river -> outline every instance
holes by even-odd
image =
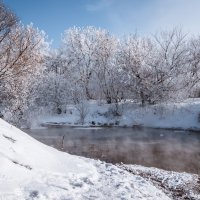
[[[30,130],[30,129],[23,130],[36,139],[46,144],[54,147],[60,150],[73,154],[102,160],[113,163],[137,164],[149,167],[155,167],[168,170],[183,172],[182,171],[200,174],[200,132],[179,131],[159,129],[141,128],[71,128],[62,126],[58,128],[34,129]]]

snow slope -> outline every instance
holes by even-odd
[[[103,126],[112,125],[127,126],[131,127],[137,125],[148,127],[159,128],[164,128],[185,129],[200,130],[200,99],[192,99],[179,103],[175,103],[161,104],[142,107],[140,105],[130,101],[128,101],[119,105],[119,116],[113,116],[114,105],[109,105],[104,103],[100,104],[96,101],[91,101],[85,106],[88,106],[88,109],[84,125],[86,126],[90,126],[95,124],[95,126]],[[69,125],[81,125],[79,122],[79,114],[76,109],[73,105],[69,106],[66,111],[66,114],[54,116],[42,116],[42,120],[39,120],[39,123],[46,124],[53,124],[57,123]]]
[[[125,170],[121,169],[116,166],[102,162],[75,156],[56,150],[41,143],[35,140],[23,132],[0,119],[0,200],[30,200],[34,199],[45,200],[79,200],[92,199],[111,200],[124,199],[157,200],[166,200],[170,199],[160,190],[140,176],[131,174]]]

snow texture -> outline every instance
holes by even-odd
[[[200,178],[199,176],[195,174],[181,173],[171,171],[167,171],[155,168],[149,168],[141,166],[135,165],[127,165],[121,164],[123,165],[117,165],[121,168],[135,175],[137,175],[141,176],[147,180],[151,182],[158,188],[159,188],[169,196],[173,199],[183,200],[186,199],[200,200]]]

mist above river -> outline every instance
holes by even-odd
[[[180,131],[157,129],[153,129],[143,128],[139,129],[127,128],[106,128],[98,129],[76,128],[70,128],[63,127],[59,128],[54,128],[26,130],[25,131],[38,140],[46,144],[54,147],[60,150],[73,154],[102,160],[114,163],[137,164],[152,167],[156,167],[168,170],[179,171],[183,171],[200,174],[200,133],[196,132]]]

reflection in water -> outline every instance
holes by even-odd
[[[85,128],[81,129],[61,127],[62,128],[52,128],[36,130],[24,130],[41,142],[59,149],[63,148],[63,150],[69,153],[88,157],[95,158],[109,162],[115,163],[138,164],[151,167],[156,167],[168,170],[192,172],[200,174],[200,133],[175,131],[171,130],[151,129],[115,128],[93,129],[89,129]],[[63,140],[63,135],[64,137],[64,143]]]

